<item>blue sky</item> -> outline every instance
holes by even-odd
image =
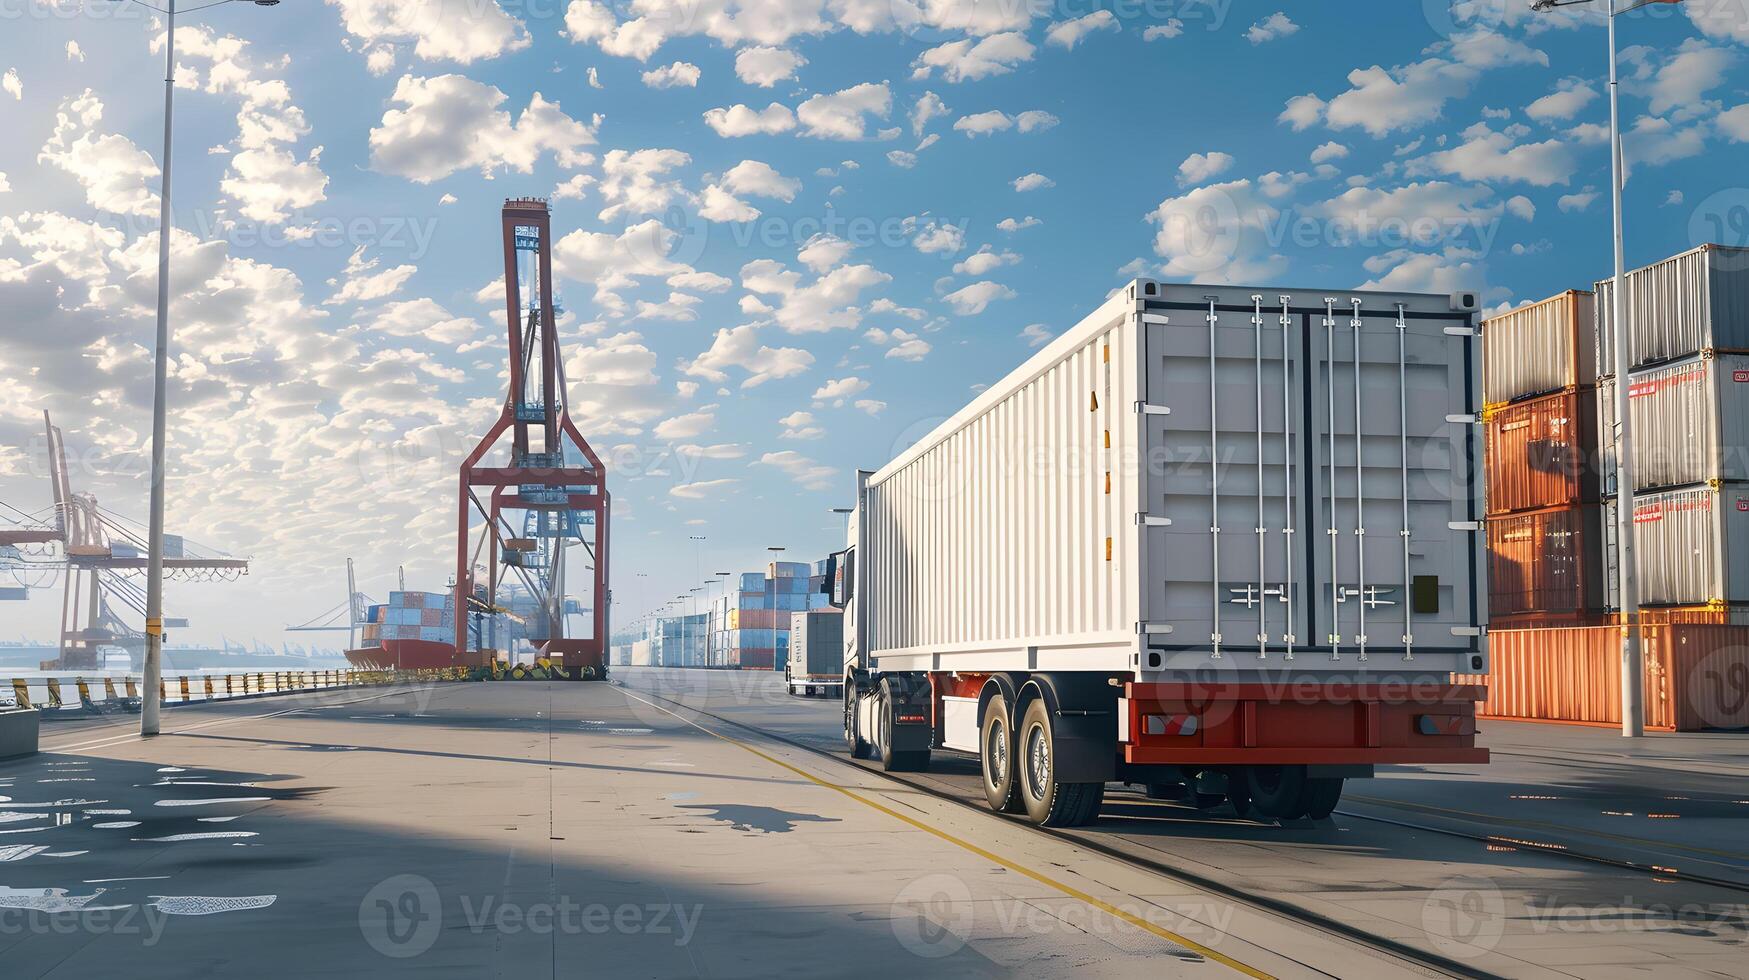
[[[290,0],[270,10],[234,3],[183,21],[176,123],[177,316],[171,529],[256,562],[244,583],[172,589],[190,640],[261,636],[334,603],[347,555],[379,598],[402,562],[414,587],[440,587],[453,562],[454,465],[503,398],[497,211],[504,196],[553,195],[574,414],[613,467],[620,622],[694,584],[694,534],[707,571],[754,567],[770,544],[811,559],[836,546],[854,467],[875,467],[1135,275],[1323,288],[1480,289],[1492,308],[1586,285],[1609,269],[1604,34],[1594,11],[1535,16],[1516,0],[1308,2],[831,0],[593,3],[588,0]],[[18,0],[0,11],[0,364],[0,500],[31,511],[47,506],[39,414],[48,408],[67,431],[76,484],[124,515],[143,517],[161,86],[161,27],[137,5]],[[1623,19],[1623,111],[1629,139],[1628,261],[1640,265],[1708,239],[1749,245],[1749,0],[1692,0]],[[57,589],[0,611],[0,636],[50,634],[60,601]]]

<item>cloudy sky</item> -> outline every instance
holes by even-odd
[[[193,620],[178,641],[263,638],[340,600],[346,556],[379,599],[402,563],[414,588],[440,588],[453,562],[454,465],[502,404],[504,345],[496,214],[505,196],[552,197],[572,411],[613,468],[621,623],[718,569],[755,567],[771,544],[812,559],[837,546],[853,468],[877,466],[1133,276],[1338,289],[1481,290],[1491,308],[1586,285],[1609,269],[1604,34],[1595,11],[1532,14],[1523,0],[1366,0],[1347,4],[1228,0],[291,0],[271,9],[236,2],[185,18],[177,33],[171,530],[255,562],[243,583],[172,587],[170,612]],[[163,24],[137,3],[13,0],[0,16],[0,500],[29,513],[48,507],[41,412],[66,429],[74,483],[125,517],[144,518],[161,126]],[[1691,0],[1623,18],[1629,261],[1640,265],[1708,239],[1749,245],[1749,0]],[[0,609],[0,637],[50,636],[61,600],[55,588]]]

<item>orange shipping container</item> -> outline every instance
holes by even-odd
[[[1594,506],[1571,506],[1487,518],[1490,622],[1499,623],[1513,617],[1535,616],[1542,622],[1574,622],[1600,612],[1603,608],[1601,510]]]
[[[1483,677],[1464,675],[1453,678],[1461,683],[1487,683],[1488,696],[1479,709],[1484,717],[1618,726],[1620,722],[1620,630],[1612,626],[1490,631],[1491,673]],[[1749,727],[1749,627],[1678,625],[1648,627],[1643,630],[1645,724],[1649,729],[1684,731]]]
[[[1490,514],[1511,513],[1599,501],[1596,390],[1580,389],[1553,394],[1491,410],[1484,429],[1487,507]]]

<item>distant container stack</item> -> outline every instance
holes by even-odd
[[[390,592],[387,605],[372,607],[373,613],[382,616],[376,622],[380,627],[380,633],[367,639],[396,640],[415,640],[437,643],[453,643],[455,639],[454,610],[454,596],[447,594],[420,592]]]
[[[1617,375],[1613,347],[1612,280],[1598,281],[1595,295],[1573,292],[1496,317],[1483,327],[1492,655],[1486,716],[1620,725],[1620,631],[1614,445]],[[1646,664],[1645,707],[1648,728],[1676,730],[1749,726],[1749,711],[1732,701],[1716,679],[1741,675],[1749,660],[1749,462],[1749,250],[1706,245],[1627,274],[1628,360],[1625,371],[1633,445],[1635,554]]]

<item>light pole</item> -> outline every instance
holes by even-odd
[[[773,670],[777,670],[777,660],[778,654],[777,635],[776,582],[777,578],[775,565],[778,557],[787,548],[774,546],[768,546],[767,551],[772,554],[772,564],[771,573],[768,577],[769,587],[772,597],[770,603],[772,614],[772,623],[771,628],[773,644]]]
[[[161,173],[153,416],[149,517],[146,624],[146,645],[143,668],[141,735],[150,737],[161,733],[159,689],[162,676],[163,619],[162,604],[165,489],[166,398],[169,337],[168,323],[170,242],[172,227],[171,196],[172,131],[175,54],[176,0],[167,0],[164,8],[138,0],[128,0],[166,15],[166,42],[163,151]],[[184,10],[189,14],[239,0],[217,0]],[[280,0],[251,0],[256,6],[276,6]]]
[[[1611,296],[1612,351],[1615,374],[1615,402],[1616,524],[1619,601],[1623,632],[1621,652],[1621,730],[1624,737],[1644,736],[1643,691],[1643,657],[1639,612],[1633,505],[1634,487],[1631,457],[1632,442],[1629,415],[1629,350],[1625,295],[1625,256],[1623,226],[1623,154],[1619,121],[1616,17],[1652,3],[1666,3],[1674,0],[1634,0],[1622,6],[1615,0],[1605,0],[1609,57],[1608,85],[1609,89],[1614,268]],[[1531,7],[1538,12],[1593,1],[1587,0],[1536,0]]]
[[[706,623],[707,631],[707,665],[715,667],[716,663],[715,639],[718,631],[713,611],[707,611]],[[726,597],[728,579],[732,576],[732,572],[720,571],[713,574],[712,578],[721,589],[720,595],[724,600],[722,605],[727,606]]]

